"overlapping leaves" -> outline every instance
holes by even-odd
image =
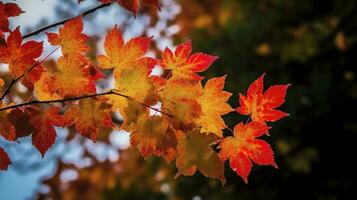
[[[163,51],[160,60],[147,56],[152,38],[144,37],[136,37],[125,41],[119,28],[115,26],[107,33],[104,44],[104,55],[97,55],[98,67],[85,55],[90,49],[87,43],[89,36],[83,33],[82,17],[76,17],[63,25],[57,33],[47,33],[48,40],[51,45],[60,47],[62,54],[57,60],[54,66],[47,68],[42,66],[36,59],[42,54],[42,43],[33,41],[23,43],[19,27],[10,32],[4,44],[0,46],[0,62],[9,65],[9,79],[16,80],[19,76],[33,93],[33,98],[23,104],[13,106],[15,101],[11,98],[6,101],[0,100],[0,135],[11,142],[26,136],[31,136],[33,144],[43,156],[56,141],[56,127],[71,127],[83,136],[96,141],[103,131],[118,127],[130,133],[130,143],[146,158],[150,156],[161,156],[168,162],[175,161],[178,170],[176,177],[181,175],[192,176],[198,171],[208,177],[218,179],[224,184],[224,161],[228,160],[231,167],[246,183],[253,164],[277,166],[274,160],[272,148],[261,137],[268,134],[267,122],[274,122],[288,114],[275,109],[284,103],[288,85],[274,85],[263,93],[263,75],[251,84],[246,95],[240,94],[239,107],[235,110],[242,115],[250,115],[246,123],[237,123],[230,137],[223,133],[229,129],[222,117],[234,110],[227,102],[233,93],[223,91],[227,75],[212,78],[206,81],[199,73],[208,69],[218,57],[204,53],[192,53],[192,45],[190,41],[179,44],[175,50],[167,48]],[[106,88],[106,92],[98,93],[96,81],[104,77],[99,68],[107,73],[112,72],[114,83],[113,88]],[[122,6],[135,14],[139,7],[139,0],[126,1],[116,0]],[[0,170],[6,169],[11,162],[5,151],[0,148]],[[111,117],[119,112],[123,123],[115,124]],[[159,7],[158,0],[144,0],[143,3]],[[155,67],[163,69],[164,75],[153,75],[152,71]],[[1,79],[0,88],[10,85]],[[17,12],[13,11],[7,16],[15,16]],[[102,0],[103,3],[113,2],[108,0]],[[51,103],[60,103],[55,106]]]

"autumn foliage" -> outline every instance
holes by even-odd
[[[0,47],[0,62],[9,66],[8,76],[0,80],[0,135],[9,141],[15,141],[22,137],[31,136],[33,144],[43,156],[56,141],[57,134],[55,127],[72,127],[81,135],[95,141],[104,129],[122,129],[130,133],[132,147],[137,148],[143,157],[156,156],[162,157],[169,163],[175,161],[178,170],[176,177],[182,175],[190,176],[199,171],[205,176],[218,179],[224,184],[226,180],[224,174],[224,163],[227,159],[231,168],[247,183],[253,163],[260,165],[270,165],[277,168],[272,148],[262,137],[267,138],[272,129],[267,123],[274,122],[289,115],[276,109],[284,103],[289,84],[272,86],[264,92],[263,80],[264,74],[251,84],[246,95],[239,94],[239,104],[231,106],[227,103],[232,93],[223,90],[227,75],[203,81],[204,77],[198,73],[208,69],[219,57],[203,53],[192,52],[191,40],[178,45],[175,50],[167,48],[156,58],[147,56],[152,38],[146,37],[136,37],[125,41],[119,28],[115,26],[107,33],[104,45],[105,54],[97,55],[95,63],[85,55],[91,48],[86,44],[90,37],[83,32],[83,22],[80,16],[67,21],[56,33],[46,32],[49,44],[53,45],[54,51],[60,47],[62,54],[56,62],[55,69],[45,67],[46,59],[38,60],[43,52],[43,43],[30,40],[24,42],[18,27],[11,31],[8,27],[8,18],[19,15],[21,11],[15,3],[0,3],[0,29],[3,42]],[[33,95],[21,103],[15,102],[11,93],[11,88],[19,80],[29,90],[33,91]],[[248,115],[247,122],[239,122],[231,131],[221,116],[236,111],[236,114]],[[96,80],[108,78],[102,74],[109,71],[114,78],[114,87],[100,92],[98,90]],[[138,12],[140,1],[99,0],[103,3],[115,2],[134,14]],[[12,163],[5,151],[0,147],[0,169],[5,170]],[[159,0],[144,0],[141,2],[159,8]],[[122,123],[114,122],[112,116],[119,112],[123,119]],[[163,74],[152,73],[154,68],[163,69]],[[224,130],[228,130],[231,134],[224,134]]]

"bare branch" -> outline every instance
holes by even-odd
[[[145,107],[163,114],[169,116],[169,117],[173,117],[174,116],[170,114],[160,110],[156,108],[154,108],[129,96],[117,92],[111,91],[107,91],[109,92],[100,93],[89,95],[82,96],[69,98],[63,99],[51,100],[43,101],[35,100],[18,104],[0,108],[0,112],[3,111],[11,109],[19,108],[25,106],[39,104],[61,103],[64,103],[70,101],[74,101],[83,99],[96,97],[108,95],[115,95],[120,96],[129,100],[134,101]]]
[[[105,3],[107,4],[102,4],[96,7],[86,11],[77,16],[64,20],[61,21],[44,27],[28,34],[24,35],[22,38],[24,39],[38,34],[46,30],[57,26],[62,25],[68,21],[75,18],[79,16],[83,16],[83,17],[100,9],[103,8],[107,7],[111,5],[111,3]]]

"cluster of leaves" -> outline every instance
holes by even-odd
[[[86,43],[89,38],[83,31],[82,17],[77,17],[63,24],[58,33],[47,33],[48,40],[51,45],[60,47],[62,54],[54,68],[43,67],[42,61],[35,61],[42,55],[42,42],[29,41],[23,44],[19,27],[10,32],[4,43],[0,48],[0,62],[9,65],[9,75],[10,83],[3,82],[4,91],[0,101],[0,134],[9,141],[15,141],[20,138],[31,135],[33,144],[43,156],[56,140],[56,127],[74,127],[78,133],[94,141],[104,128],[114,129],[118,127],[130,133],[131,145],[137,148],[143,157],[162,156],[168,163],[175,160],[178,170],[176,177],[182,175],[191,176],[198,170],[207,177],[219,179],[224,185],[224,161],[229,160],[231,168],[246,181],[252,167],[252,161],[257,164],[277,166],[274,160],[272,149],[266,141],[257,138],[268,134],[269,128],[265,122],[273,122],[288,115],[275,109],[284,103],[286,91],[290,85],[276,85],[263,92],[263,75],[250,85],[246,96],[240,95],[240,106],[235,110],[240,114],[249,116],[247,122],[236,125],[233,131],[227,127],[221,116],[235,111],[227,102],[232,94],[224,90],[226,76],[209,79],[203,84],[203,77],[197,73],[207,70],[218,57],[202,53],[193,53],[190,40],[179,44],[175,50],[165,49],[159,59],[146,56],[150,47],[151,37],[135,37],[125,42],[119,29],[115,26],[107,33],[104,45],[105,55],[97,55],[97,63],[93,63],[85,55],[90,49]],[[11,88],[19,79],[33,94],[30,99],[20,104],[15,104],[12,98],[5,99]],[[105,78],[100,70],[112,71],[115,86],[102,93],[97,92],[96,81]],[[0,148],[0,169],[6,169],[11,162],[5,151]],[[138,9],[130,9],[137,6],[139,1],[134,1],[130,8],[122,1],[116,2],[135,13]],[[119,112],[124,122],[120,125],[113,122],[112,116]],[[164,71],[163,76],[152,72],[155,67]],[[223,129],[231,130],[232,136],[224,137]],[[153,5],[158,5],[157,1],[143,1]]]

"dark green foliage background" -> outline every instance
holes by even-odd
[[[228,74],[226,90],[236,94],[230,101],[231,105],[238,105],[238,92],[245,92],[250,83],[266,71],[265,87],[279,83],[293,83],[287,94],[287,103],[280,109],[290,113],[289,117],[272,124],[271,137],[266,139],[271,143],[275,152],[279,170],[268,167],[255,167],[249,178],[248,186],[227,166],[226,172],[227,184],[223,187],[215,180],[209,180],[201,175],[190,177],[180,177],[175,185],[175,196],[184,199],[191,199],[197,195],[203,199],[243,200],[248,199],[324,199],[328,200],[341,199],[357,199],[356,193],[353,189],[354,182],[351,178],[356,176],[354,161],[357,141],[357,123],[355,114],[357,110],[357,89],[355,69],[357,65],[357,2],[352,0],[347,1],[291,0],[277,0],[251,1],[241,0],[233,1],[227,0],[222,3],[228,6],[240,5],[240,10],[246,17],[241,20],[232,21],[222,28],[213,33],[205,29],[195,29],[190,35],[195,51],[210,52],[221,57],[205,74],[207,78]],[[348,48],[343,52],[335,46],[335,38],[338,32],[342,32],[347,40]],[[240,117],[236,112],[225,117],[230,127],[247,117]],[[256,53],[256,48],[262,43],[268,43],[270,47],[270,54],[263,56]],[[299,38],[292,37],[291,31],[300,27],[307,27]],[[329,24],[332,18],[337,18],[337,26],[332,28]],[[146,199],[147,194],[143,194],[139,199]],[[201,3],[213,3],[207,0]]]

